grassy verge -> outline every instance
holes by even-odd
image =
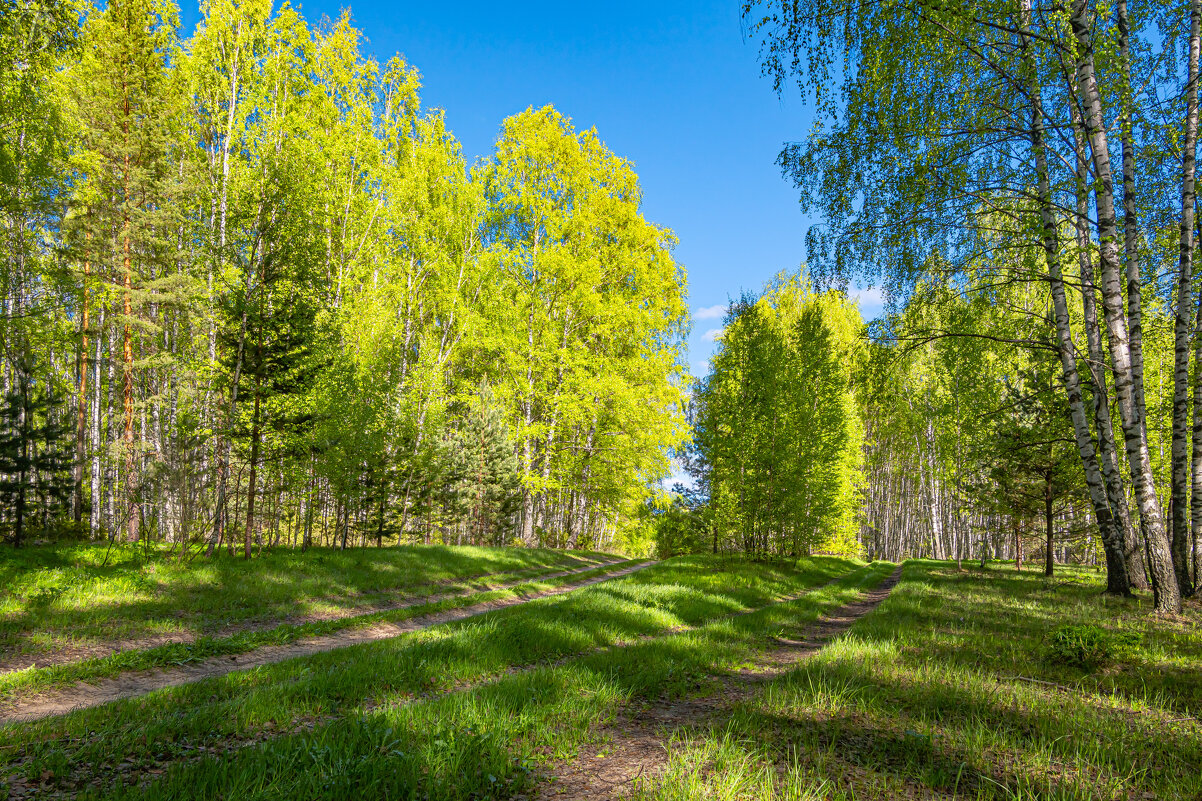
[[[348,796],[457,798],[500,797],[527,783],[533,759],[566,752],[587,737],[590,727],[632,696],[695,691],[711,670],[734,666],[751,657],[769,634],[850,597],[865,579],[879,580],[887,571],[863,568],[802,600],[706,625],[707,620],[752,609],[848,572],[855,565],[845,560],[819,558],[793,563],[753,563],[692,557],[668,561],[620,580],[393,639],[263,667],[35,723],[0,728],[0,754],[8,757],[4,771],[47,792],[116,791],[132,775],[154,780],[143,790],[153,797],[343,798]],[[669,637],[658,637],[684,625],[702,628]],[[586,656],[539,668],[583,652]],[[630,647],[595,651],[618,642]]]
[[[1053,580],[1007,570],[957,572],[944,562],[911,562],[892,596],[845,636],[741,706],[725,724],[679,733],[668,773],[645,784],[632,796],[643,801],[692,798],[871,799],[926,797],[997,799],[1202,799],[1202,648],[1201,614],[1196,605],[1182,621],[1149,618],[1146,603],[1104,597],[1096,575],[1067,569]],[[1064,641],[1090,647],[1065,650]]]
[[[568,552],[545,549],[425,546],[346,550],[312,549],[304,553],[288,550],[266,553],[249,562],[222,557],[181,562],[166,551],[127,546],[74,545],[6,549],[0,564],[0,657],[39,653],[118,639],[148,638],[185,632],[210,633],[241,624],[336,612],[370,602],[371,593],[408,592],[489,575],[579,567],[614,556],[590,552]]]
[[[76,683],[114,676],[124,672],[174,667],[214,657],[243,654],[265,646],[288,645],[304,639],[402,621],[482,603],[525,597],[598,577],[639,563],[643,560],[629,560],[570,575],[542,580],[525,581],[508,587],[476,592],[407,607],[337,619],[296,624],[283,624],[269,629],[241,631],[231,635],[201,637],[194,641],[119,652],[73,663],[14,671],[0,675],[0,704],[25,696]],[[457,587],[448,585],[439,592],[453,592]],[[461,585],[466,592],[471,585]]]

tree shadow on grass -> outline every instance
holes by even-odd
[[[29,649],[30,635],[35,633],[61,646],[100,644],[126,639],[153,638],[169,633],[196,635],[310,614],[316,602],[349,612],[364,607],[361,599],[374,593],[436,592],[443,584],[507,572],[587,568],[586,553],[578,555],[532,550],[478,548],[458,549],[442,546],[409,546],[381,551],[313,549],[303,555],[281,551],[264,555],[248,564],[239,559],[219,558],[184,566],[159,553],[148,562],[126,558],[127,553],[106,566],[84,565],[95,546],[30,549],[18,565],[5,567],[16,587],[11,602],[21,608],[0,621],[0,647],[14,653]]]
[[[753,598],[767,604],[778,591],[820,585],[837,566],[849,571],[853,564],[835,560],[816,570],[754,566],[721,591],[699,592],[683,580],[688,574],[673,566],[670,584],[649,581],[644,571],[625,580],[403,637],[271,665],[29,725],[22,731],[0,730],[0,750],[6,741],[23,746],[35,764],[118,762],[167,749],[171,753],[262,738],[265,727],[274,726],[264,743],[230,757],[245,770],[250,763],[276,772],[283,768],[273,759],[310,759],[302,753],[324,742],[342,742],[330,754],[347,760],[362,754],[361,743],[340,740],[349,711],[359,705],[371,720],[388,720],[414,742],[428,742],[428,730],[451,734],[458,730],[446,720],[418,725],[403,722],[429,713],[429,709],[480,709],[504,702],[508,711],[488,713],[479,724],[506,731],[504,744],[529,734],[531,725],[545,715],[544,725],[573,725],[579,740],[599,714],[590,698],[620,698],[649,693],[688,694],[706,686],[716,663],[735,659],[756,636],[749,615],[699,634],[662,637],[575,660],[559,670],[529,669],[534,665],[565,658],[614,641],[658,633],[678,621],[701,625],[717,615],[744,610]],[[404,703],[416,696],[449,689],[512,667],[523,671],[464,694],[460,693],[417,704]],[[310,735],[277,736],[302,721],[335,718]],[[222,769],[221,793],[234,793],[242,779]],[[190,770],[173,758],[173,772]],[[579,677],[584,684],[572,684],[565,676]],[[437,766],[427,766],[431,777],[439,775]],[[185,781],[176,787],[202,786]]]

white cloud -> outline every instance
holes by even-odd
[[[708,330],[702,334],[701,339],[707,342],[715,342],[720,335],[722,334],[724,329],[720,328],[716,328]]]
[[[848,291],[848,298],[856,302],[864,319],[869,320],[881,317],[885,309],[885,301],[884,294],[881,288],[875,287],[866,289],[860,288],[853,288]]]
[[[661,488],[665,491],[670,491],[677,482],[688,488],[696,488],[692,478],[684,469],[683,465],[678,459],[673,459],[672,472],[661,481]]]
[[[698,320],[721,319],[725,314],[727,310],[727,305],[713,305],[715,306],[704,307],[694,310],[693,315],[693,320]]]
[[[878,307],[883,306],[884,300],[882,289],[878,288],[862,289],[854,289],[848,292],[850,298],[856,301],[862,306]]]

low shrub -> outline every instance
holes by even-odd
[[[1046,658],[1050,663],[1067,665],[1087,670],[1093,670],[1108,664],[1122,655],[1123,651],[1136,644],[1137,636],[1129,632],[1115,632],[1089,624],[1076,625],[1062,625],[1048,635],[1046,645]]]

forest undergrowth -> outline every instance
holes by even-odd
[[[849,560],[819,557],[797,561],[754,561],[717,557],[681,557],[615,581],[392,639],[262,667],[58,717],[0,728],[0,769],[10,797],[165,797],[342,798],[357,794],[436,798],[507,797],[532,783],[538,761],[565,756],[633,693],[691,692],[710,670],[727,668],[749,658],[761,640],[752,615],[727,618],[836,579],[862,581],[864,568]],[[838,583],[813,595],[814,611],[839,596]],[[665,638],[671,632],[695,626],[702,628]]]
[[[88,544],[35,547],[12,551],[0,566],[0,667],[17,662],[46,664],[49,656],[65,650],[90,655],[115,643],[196,637],[254,625],[262,626],[287,620],[331,618],[379,605],[381,595],[432,593],[486,577],[495,583],[621,559],[614,555],[586,551],[413,545],[374,550],[313,548],[306,552],[284,549],[266,552],[249,564],[231,558],[183,560],[164,546]]]
[[[1148,601],[1116,599],[1100,594],[1102,579],[1090,570],[1063,568],[1055,579],[998,568],[959,571],[944,561],[909,561],[901,583],[889,598],[844,636],[718,719],[671,733],[671,757],[665,773],[642,783],[630,797],[639,801],[694,798],[765,799],[987,798],[992,799],[1194,799],[1202,797],[1202,632],[1202,611],[1195,602],[1178,618],[1149,618]]]

